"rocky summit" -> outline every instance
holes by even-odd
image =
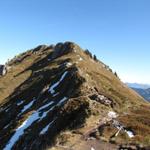
[[[0,77],[0,149],[3,150],[99,150],[136,149],[149,149],[150,143],[150,104],[135,92],[120,81],[119,77],[106,65],[91,54],[89,50],[84,50],[74,43],[70,42],[67,42],[54,45],[41,45],[16,56],[11,60],[7,62],[8,69],[6,73]]]

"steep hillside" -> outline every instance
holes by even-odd
[[[89,51],[84,51],[77,45],[71,42],[66,42],[50,46],[42,45],[17,56],[12,60],[7,63],[9,69],[8,70],[6,75],[0,78],[0,149],[9,150],[16,150],[20,149],[25,150],[40,150],[44,149],[67,150],[86,150],[103,148],[106,149],[118,149],[119,145],[135,143],[137,147],[141,143],[147,147],[150,143],[150,105],[142,97],[122,83],[118,77],[113,73],[111,69],[95,57],[93,58]]]

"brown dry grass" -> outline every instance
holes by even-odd
[[[79,48],[76,53],[70,53],[59,58],[49,63],[42,60],[45,57],[51,52],[51,49],[46,51],[42,54],[32,54],[20,63],[16,64],[12,64],[12,67],[6,76],[0,78],[0,104],[4,102],[8,96],[12,94],[16,88],[20,86],[25,81],[31,77],[32,71],[37,72],[46,69],[52,70],[51,69],[59,66],[59,62],[68,59],[74,64],[78,67],[80,75],[85,78],[86,82],[80,89],[75,89],[76,91],[79,90],[80,94],[86,97],[88,93],[92,93],[92,89],[96,87],[98,92],[106,96],[111,99],[114,103],[114,110],[121,114],[127,113],[129,115],[121,115],[119,119],[124,124],[128,127],[132,129],[137,135],[134,139],[135,141],[143,143],[149,143],[150,127],[150,107],[148,103],[143,100],[140,96],[121,82],[119,78],[114,75],[111,71],[103,67],[103,63],[94,61]],[[80,133],[86,132],[89,128],[94,126],[96,122],[97,122],[105,116],[106,116],[109,109],[111,110],[112,108],[107,107],[100,104],[89,101],[91,112],[91,117],[87,119],[84,128],[79,129]],[[78,108],[79,104],[83,102],[83,101],[79,100],[72,102],[68,105],[66,105],[68,113],[73,109]],[[114,135],[114,130],[110,128],[106,128],[104,136],[108,135],[108,139],[113,133]],[[123,139],[128,140],[124,134],[117,140]],[[33,84],[32,82],[25,85],[28,90],[31,87],[27,87]],[[79,59],[81,56],[83,59],[81,62]],[[40,67],[37,65],[43,65]],[[39,61],[40,63],[35,64]],[[85,101],[88,100],[88,97]],[[31,68],[27,70],[27,68]],[[78,139],[78,135],[77,136]]]
[[[133,141],[139,143],[143,143],[147,145],[150,145],[150,109],[149,107],[145,105],[141,105],[141,106],[137,108],[133,108],[135,109],[131,111],[128,115],[120,116],[119,119],[122,123],[126,125],[129,129],[132,129],[136,136],[135,137],[134,139],[133,137]]]

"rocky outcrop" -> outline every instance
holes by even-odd
[[[112,100],[111,100],[103,95],[101,95],[97,93],[94,94],[89,96],[89,98],[96,101],[101,103],[102,104],[106,105],[107,106],[111,106],[112,104]]]
[[[55,46],[54,51],[52,57],[52,59],[54,59],[61,56],[69,53],[74,51],[75,45],[74,43],[70,42],[66,42],[64,43],[59,43]]]
[[[0,76],[2,76],[6,75],[7,71],[7,69],[5,65],[0,65]]]
[[[85,53],[91,58],[93,58],[93,56],[91,52],[87,49],[86,48]]]
[[[45,45],[39,45],[38,47],[34,48],[32,52],[36,54],[37,53],[40,51],[44,51],[45,50],[54,48],[54,46],[52,45],[49,46]]]

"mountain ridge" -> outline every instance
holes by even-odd
[[[0,148],[5,150],[22,148],[20,149],[31,149],[38,150],[51,148],[60,149],[65,149],[65,147],[75,149],[82,149],[84,150],[90,148],[90,141],[84,139],[89,139],[93,137],[94,147],[106,145],[112,149],[117,149],[120,144],[137,142],[147,145],[148,133],[150,133],[148,117],[149,111],[149,104],[140,96],[121,82],[119,78],[115,75],[109,67],[97,59],[88,50],[84,51],[76,44],[72,42],[66,42],[64,43],[59,43],[55,45],[45,46],[42,45],[19,55],[8,62],[9,69],[6,75],[0,78],[0,132]],[[138,122],[142,115],[143,120]],[[143,109],[148,115],[143,114]],[[107,140],[107,145],[102,142]],[[80,140],[80,144],[75,144]],[[123,130],[118,131],[119,127]],[[144,135],[142,130],[146,131]],[[2,116],[8,116],[5,118]],[[110,143],[115,143],[114,145]]]

